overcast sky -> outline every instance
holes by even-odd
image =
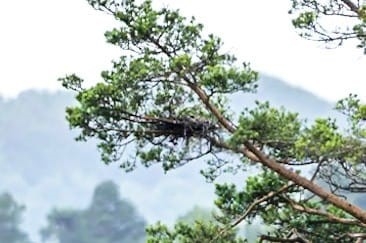
[[[176,8],[181,8],[185,15],[194,15],[204,24],[208,31],[213,32],[224,40],[227,49],[235,53],[240,60],[249,61],[256,70],[278,77],[289,83],[302,87],[322,97],[333,101],[343,97],[352,91],[366,97],[366,57],[352,45],[334,50],[328,50],[321,47],[316,43],[304,40],[297,36],[291,25],[290,18],[287,14],[289,1],[264,0],[260,1],[238,0],[215,1],[179,0],[160,0],[156,2],[165,2]],[[111,59],[119,57],[120,53],[118,49],[105,43],[103,33],[117,24],[111,17],[92,9],[85,0],[19,0],[15,1],[2,1],[0,12],[0,94],[7,97],[14,97],[21,91],[32,88],[56,90],[61,86],[56,80],[67,73],[76,73],[89,81],[98,81],[100,71],[109,67]]]

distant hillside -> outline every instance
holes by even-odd
[[[72,94],[62,92],[52,93],[29,91],[22,94],[16,99],[6,101],[0,98],[0,170],[3,174],[0,178],[0,191],[10,191],[17,201],[27,204],[26,218],[24,226],[34,239],[37,235],[38,230],[45,221],[45,215],[52,206],[66,207],[85,207],[90,198],[95,185],[106,179],[113,179],[121,188],[121,194],[134,203],[147,220],[153,222],[159,219],[165,222],[173,222],[177,216],[183,214],[197,204],[205,206],[211,205],[213,197],[213,185],[205,183],[204,179],[198,172],[202,165],[196,163],[188,165],[164,175],[158,166],[149,169],[141,168],[132,173],[126,174],[115,165],[107,166],[101,163],[94,143],[78,143],[74,141],[76,131],[70,131],[64,118],[66,106],[74,103]],[[263,100],[268,100],[277,106],[283,105],[294,111],[299,111],[302,117],[312,119],[319,116],[336,115],[332,110],[333,105],[303,90],[290,86],[279,80],[265,75],[260,82],[259,92],[255,94],[238,94],[232,97],[233,108],[238,111],[244,107],[252,104],[254,99]],[[244,178],[241,174],[240,181]]]
[[[334,104],[330,103],[323,99],[311,93],[300,88],[288,84],[276,78],[266,75],[262,75],[259,81],[258,92],[253,94],[237,94],[232,97],[233,107],[237,110],[241,110],[240,107],[244,105],[252,106],[255,100],[265,101],[266,100],[270,101],[271,105],[278,107],[283,106],[288,110],[295,112],[299,112],[300,117],[312,120],[318,117],[326,117],[330,116],[342,120],[343,118],[334,109]]]

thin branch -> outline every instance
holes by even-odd
[[[266,195],[254,201],[247,209],[242,216],[241,216],[236,220],[229,225],[229,227],[226,227],[222,229],[219,233],[217,237],[214,238],[214,240],[216,240],[233,228],[240,224],[254,209],[255,207],[261,203],[278,195],[284,192],[294,185],[295,184],[291,183],[280,188],[279,190],[270,192]]]
[[[316,177],[319,172],[322,165],[323,161],[320,161],[317,166],[314,173],[313,174],[310,180],[310,181],[314,181]]]
[[[341,240],[348,237],[351,238],[356,239],[356,242],[354,243],[360,243],[365,242],[362,240],[366,239],[366,233],[347,233],[345,234],[344,234],[337,238],[336,240]]]
[[[290,238],[284,238],[276,237],[265,235],[261,235],[260,238],[259,242],[267,241],[271,242],[275,242],[292,243],[290,242],[299,243],[310,243],[310,241],[304,238],[304,237],[297,234],[294,234],[297,236]]]
[[[358,14],[359,14],[359,8],[350,0],[340,0],[347,6],[348,6],[349,9],[354,12]]]
[[[229,229],[233,228],[242,222],[254,208],[256,206],[259,204],[284,192],[294,185],[293,183],[281,187],[278,191],[272,191],[270,192],[266,195],[259,199],[258,199],[251,204],[243,215],[241,216],[235,221],[231,224]]]
[[[299,204],[290,198],[284,197],[284,198],[290,205],[294,210],[301,212],[325,217],[329,222],[337,223],[342,224],[353,225],[361,227],[366,228],[366,224],[354,219],[349,219],[337,217],[332,214],[325,212]]]

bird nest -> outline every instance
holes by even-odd
[[[207,120],[200,119],[190,116],[180,117],[158,118],[146,118],[149,123],[147,131],[148,131],[156,136],[168,136],[178,138],[186,138],[195,137],[204,138],[218,130],[218,126]]]

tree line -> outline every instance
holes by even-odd
[[[146,222],[144,218],[139,214],[132,204],[120,196],[118,187],[113,181],[106,181],[96,186],[90,205],[86,209],[56,208],[52,209],[47,216],[47,225],[40,230],[40,237],[42,242],[53,242],[56,240],[60,243],[109,243],[120,242],[133,243],[144,242],[146,236],[145,232]],[[22,216],[25,206],[20,204],[8,193],[2,193],[0,196],[0,241],[10,243],[31,243],[29,237],[21,228]]]

